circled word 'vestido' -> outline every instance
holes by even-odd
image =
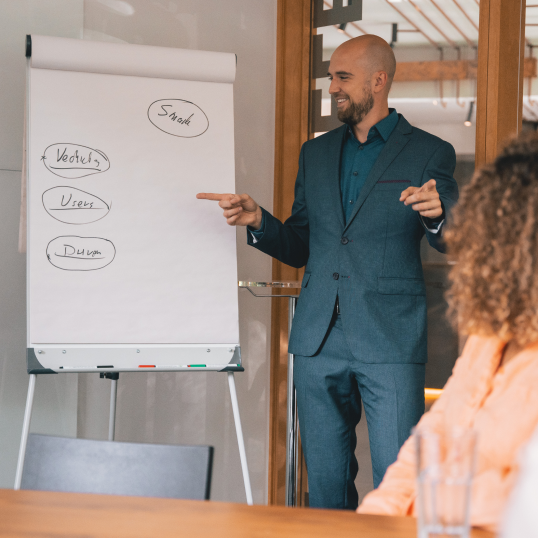
[[[41,159],[47,169],[57,176],[69,179],[74,179],[104,172],[110,168],[110,162],[108,158],[102,151],[81,145],[68,143],[56,143],[47,147],[41,157]]]
[[[179,99],[162,99],[152,103],[148,109],[148,117],[151,123],[160,130],[170,135],[185,138],[190,138],[197,137],[205,133],[209,126],[209,120],[203,110],[197,105],[191,102]]]

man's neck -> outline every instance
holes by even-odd
[[[366,115],[360,123],[353,125],[352,129],[355,136],[360,143],[366,142],[368,134],[371,128],[389,115],[389,111],[388,104],[384,104],[383,106],[377,107],[374,106],[370,112]]]

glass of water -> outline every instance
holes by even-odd
[[[417,464],[417,482],[418,538],[443,537],[469,538],[469,521],[471,486],[474,471],[476,455],[476,433],[470,429],[459,428],[449,429],[440,433],[417,427],[413,432],[416,444]]]

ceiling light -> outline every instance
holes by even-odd
[[[469,111],[466,120],[465,119],[464,124],[466,127],[470,127],[472,124],[471,118],[472,118],[473,109],[474,105],[474,101],[471,101],[469,104]]]

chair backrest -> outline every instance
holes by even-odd
[[[209,500],[213,452],[213,446],[182,446],[115,442],[65,438],[34,434],[30,434],[28,439],[21,488],[31,490],[108,494],[204,500]]]

